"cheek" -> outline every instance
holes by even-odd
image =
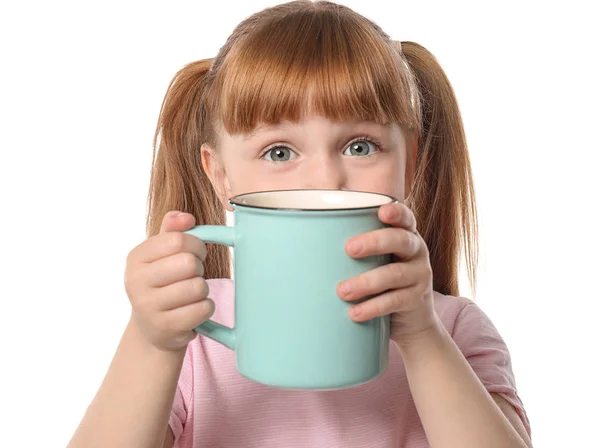
[[[385,172],[371,178],[370,183],[371,187],[374,191],[386,194],[394,197],[398,199],[402,199],[404,194],[404,179],[400,172],[389,170],[385,170]]]
[[[400,200],[404,200],[405,190],[405,178],[406,174],[405,169],[405,162],[404,157],[400,156],[394,158],[393,162],[386,166],[386,172],[383,174],[384,178],[390,189],[391,195]]]
[[[404,199],[404,174],[402,162],[394,157],[390,157],[389,159],[383,160],[376,166],[371,167],[371,169],[362,169],[355,172],[349,178],[349,183],[348,188],[366,191],[371,191],[392,196],[400,200]]]
[[[261,164],[249,163],[246,161],[239,161],[232,165],[227,175],[232,195],[233,196],[244,193],[269,190],[281,190],[289,188],[291,178],[287,176],[274,175],[266,170]]]
[[[225,164],[226,177],[229,189],[231,190],[231,195],[235,196],[243,185],[247,182],[248,174],[248,170],[244,170],[244,164],[240,163],[231,163],[227,160]]]

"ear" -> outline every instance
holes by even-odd
[[[415,132],[411,139],[410,135],[406,140],[407,146],[406,144],[407,155],[406,159],[405,176],[405,185],[404,189],[405,193],[405,200],[410,195],[413,181],[415,176],[416,168],[417,155],[418,145],[418,137]]]
[[[202,166],[219,198],[224,207],[229,211],[233,211],[228,201],[231,196],[231,187],[220,155],[211,147],[206,143],[201,146],[201,154]]]

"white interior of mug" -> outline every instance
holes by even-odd
[[[237,196],[231,199],[230,204],[259,208],[296,210],[339,210],[358,209],[376,207],[397,201],[392,197],[380,194],[364,192],[341,190],[283,190],[274,191],[250,193]]]

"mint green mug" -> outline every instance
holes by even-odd
[[[374,193],[331,190],[287,190],[244,194],[233,198],[229,201],[234,211],[235,226],[196,226],[187,232],[205,241],[234,247],[235,311],[235,328],[229,328],[210,320],[197,327],[196,331],[235,351],[238,371],[248,379],[271,386],[298,389],[335,389],[354,386],[370,381],[385,371],[388,361],[390,316],[376,318],[363,323],[355,323],[348,315],[349,304],[338,297],[336,290],[338,283],[390,262],[390,255],[353,259],[345,251],[345,243],[353,236],[385,227],[376,214],[380,206],[397,201],[391,197]]]

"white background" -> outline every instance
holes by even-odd
[[[126,254],[143,239],[153,133],[163,96],[174,73],[187,62],[215,55],[235,25],[245,17],[277,1],[164,2],[140,5],[124,2],[53,2],[4,3],[0,10],[0,214],[0,342],[1,346],[0,409],[1,445],[15,447],[64,447],[102,380],[127,319],[130,306],[122,285]],[[453,84],[462,110],[472,159],[481,225],[482,260],[477,300],[497,326],[511,348],[518,387],[532,423],[536,447],[600,446],[598,431],[598,298],[598,238],[599,88],[597,16],[592,13],[593,2],[348,1],[344,3],[378,22],[394,39],[419,41],[437,56]]]

